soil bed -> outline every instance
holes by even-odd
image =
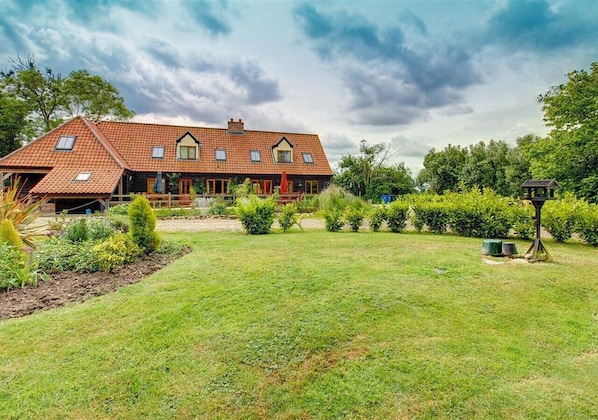
[[[156,253],[145,256],[133,263],[110,272],[79,273],[73,272],[55,272],[49,273],[50,279],[45,282],[41,281],[37,287],[16,288],[0,292],[0,320],[5,319],[22,317],[38,311],[59,307],[72,302],[82,302],[91,297],[106,294],[116,290],[121,287],[138,282],[147,276],[164,267],[174,260],[189,252],[190,248],[179,255],[167,255]]]

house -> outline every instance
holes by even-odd
[[[288,194],[318,194],[330,181],[332,172],[319,138],[316,134],[289,133],[245,130],[244,121],[229,119],[227,128],[191,127],[130,122],[103,121],[93,123],[82,117],[76,117],[8,155],[0,159],[0,179],[19,179],[23,192],[50,199],[46,212],[104,210],[112,201],[126,198],[131,193],[153,194],[158,174],[165,191],[180,197],[190,194],[193,189],[208,196],[227,195],[232,185],[250,179],[256,193],[266,195],[271,194],[278,189]]]

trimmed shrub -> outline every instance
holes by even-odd
[[[278,217],[278,222],[284,233],[294,225],[298,225],[297,204],[293,203],[288,203],[282,207],[281,212]]]
[[[388,205],[386,214],[386,218],[389,229],[394,233],[398,233],[402,232],[405,228],[409,213],[409,204],[407,201],[399,200],[395,200]]]
[[[363,222],[367,215],[367,209],[363,200],[355,199],[344,211],[344,219],[349,226],[352,232],[358,232]]]
[[[535,236],[535,224],[534,220],[535,210],[532,204],[526,201],[516,201],[511,208],[512,227],[519,238],[527,240]]]
[[[124,234],[117,234],[101,242],[93,247],[93,251],[97,256],[98,266],[100,270],[108,272],[114,269],[134,260],[141,254],[141,251],[128,235]]]
[[[345,224],[342,215],[342,210],[338,209],[329,209],[324,212],[325,225],[325,229],[330,232],[337,232],[341,230]]]
[[[474,237],[501,238],[507,238],[512,225],[511,213],[508,199],[497,195],[490,189],[485,188],[482,193],[477,189],[467,192],[458,194],[453,192],[447,196],[451,203],[449,207],[450,214],[449,221],[450,228],[456,233],[463,236]]]
[[[542,225],[556,241],[561,243],[571,238],[577,225],[577,212],[579,209],[579,201],[571,194],[566,194],[563,198],[553,201],[549,201],[542,207]]]
[[[237,214],[241,223],[248,234],[256,235],[269,233],[275,218],[277,196],[271,196],[265,199],[261,199],[254,195],[250,195],[247,197],[241,197],[237,199]]]
[[[139,248],[144,253],[149,254],[158,248],[161,242],[161,236],[155,231],[156,223],[156,217],[150,205],[149,201],[146,197],[139,195],[132,202],[129,210],[130,228],[130,232],[132,240]]]
[[[370,227],[374,232],[378,232],[386,219],[387,215],[387,205],[376,205],[373,209],[369,214],[369,223]]]
[[[434,198],[422,199],[415,199],[412,206],[413,211],[412,222],[417,231],[421,232],[425,225],[430,232],[438,234],[446,233],[449,224],[450,216],[449,207],[445,202],[437,201],[439,199],[435,197]]]
[[[579,211],[579,216],[577,222],[576,231],[585,242],[593,246],[598,246],[598,206],[595,204],[589,204],[584,201],[578,205]]]

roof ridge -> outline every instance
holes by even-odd
[[[76,117],[80,118],[87,128],[91,131],[93,135],[122,169],[129,169],[130,166],[126,160],[116,148],[108,139],[107,137],[96,124],[81,116]]]
[[[95,125],[104,124],[126,124],[148,126],[156,126],[171,127],[187,129],[223,130],[224,131],[228,131],[228,128],[224,127],[213,127],[194,125],[169,124],[165,123],[142,122],[136,121],[121,121],[101,120]],[[307,136],[317,136],[317,133],[306,133],[287,131],[258,130],[245,129],[244,128],[244,132],[261,133],[281,134],[283,135],[287,134]]]

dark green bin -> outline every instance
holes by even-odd
[[[496,257],[503,256],[502,248],[503,242],[502,240],[488,239],[489,240],[484,240],[482,248],[482,255],[487,255]]]

